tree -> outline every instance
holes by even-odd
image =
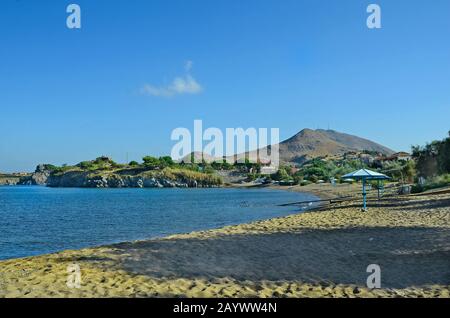
[[[206,165],[204,168],[204,172],[208,174],[213,174],[215,172],[214,168],[210,165]]]
[[[143,159],[144,165],[148,168],[154,169],[159,167],[160,165],[160,160],[158,158],[150,156],[145,156]]]
[[[272,175],[272,179],[278,181],[284,181],[292,179],[290,177],[290,176],[285,167],[280,167],[276,173]]]
[[[449,137],[448,137],[441,142],[439,146],[439,150],[437,158],[438,165],[439,171],[442,174],[450,173],[450,131],[449,133]]]
[[[298,185],[301,185],[304,180],[304,177],[300,175],[296,175],[292,178],[294,178],[294,183]]]
[[[404,177],[409,183],[413,183],[416,175],[415,162],[412,160],[411,160],[407,162],[406,163],[402,168],[402,172]]]
[[[172,167],[175,163],[171,157],[169,156],[164,156],[159,158],[160,163],[160,167],[162,168],[167,167]]]
[[[428,144],[424,147],[416,146],[412,148],[412,155],[416,162],[416,167],[419,175],[425,177],[430,177],[435,176],[439,173],[438,161],[437,157],[438,157],[440,141],[433,141],[432,143]]]
[[[93,167],[94,165],[92,161],[84,161],[80,163],[79,162],[78,166],[83,169],[89,169]]]
[[[136,161],[131,161],[129,164],[129,166],[134,166],[132,167],[136,166],[139,166],[139,163]]]
[[[58,168],[57,166],[50,164],[44,164],[44,170],[53,171],[57,170]]]

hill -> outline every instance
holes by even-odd
[[[284,141],[279,144],[280,163],[290,163],[301,164],[313,158],[329,156],[336,156],[351,152],[361,152],[366,151],[373,152],[385,155],[392,155],[394,151],[386,147],[372,141],[360,137],[331,130],[321,130],[304,129],[292,137]],[[268,151],[265,147],[257,151],[259,152],[260,161],[270,161],[264,154]]]
[[[353,151],[368,151],[375,152],[387,155],[394,153],[394,151],[386,147],[372,141],[360,137],[331,130],[321,130],[304,129],[296,135],[280,143],[280,159],[282,162],[301,163],[309,159],[322,156],[339,155]]]

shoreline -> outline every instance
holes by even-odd
[[[370,208],[369,212],[361,213],[358,208],[358,201],[339,203],[332,208],[326,207],[317,211],[308,211],[283,217],[215,229],[175,235],[155,239],[121,243],[24,258],[0,261],[0,297],[446,297],[450,297],[450,194],[433,195],[419,197],[389,198]],[[374,262],[381,263],[385,288],[378,290],[368,290],[365,286],[366,266]],[[80,266],[82,283],[80,288],[71,289],[66,286],[67,266],[75,263]],[[322,188],[322,193],[334,190]]]

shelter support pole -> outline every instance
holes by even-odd
[[[378,178],[377,182],[378,196],[378,200],[380,200],[380,181]]]
[[[366,178],[362,178],[363,195],[363,211],[366,211],[367,210],[366,197]]]

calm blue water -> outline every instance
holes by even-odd
[[[0,187],[0,259],[16,258],[49,253],[67,249],[76,249],[126,241],[158,237],[173,234],[216,228],[229,225],[287,215],[299,211],[296,207],[279,208],[275,205],[289,202],[316,199],[313,195],[261,189],[254,190],[242,189],[72,189],[37,187]]]

